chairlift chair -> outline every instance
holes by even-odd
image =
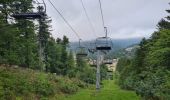
[[[112,65],[113,63],[113,58],[109,52],[107,52],[105,56],[104,54],[104,57],[103,64]]]
[[[112,49],[112,42],[110,38],[106,37],[100,37],[96,39],[96,50],[104,50],[108,51]]]
[[[78,47],[76,51],[76,55],[79,57],[86,57],[88,54],[88,52],[86,48],[81,46],[82,47]]]
[[[22,13],[24,12],[19,13],[15,12],[12,16],[13,17],[16,19],[39,19],[44,18],[46,14],[45,15],[46,11],[46,6],[44,0],[43,3],[36,3],[38,4],[42,4],[45,6],[38,6],[39,11],[37,12],[26,12]],[[20,2],[17,2],[17,4],[15,4],[16,8],[17,11],[20,5],[21,5]]]
[[[76,55],[79,57],[86,57],[88,55],[88,51],[86,47],[81,46],[80,41],[81,43],[81,39],[79,39],[79,46],[76,51]]]
[[[106,59],[108,60],[104,60],[103,63],[106,64],[110,65],[113,64],[113,60],[111,59]]]

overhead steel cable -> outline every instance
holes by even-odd
[[[90,27],[92,30],[94,35],[97,37],[96,32],[92,23],[89,16],[88,15],[86,8],[84,4],[83,0],[80,0],[84,11],[88,21],[90,26],[92,27]]]
[[[102,21],[102,25],[104,29],[105,32],[105,25],[103,13],[102,7],[101,0],[99,0],[100,11],[101,13]]]
[[[51,1],[52,0],[48,0],[49,2],[52,6],[54,8],[64,21],[70,28],[75,34],[79,39],[81,39],[77,32],[75,30],[71,25],[60,12],[54,5]]]
[[[39,3],[41,3],[37,0],[36,0],[38,4]]]

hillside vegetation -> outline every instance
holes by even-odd
[[[117,66],[117,70],[120,74],[119,83],[120,86],[125,89],[132,90],[136,91],[137,94],[143,97],[143,99],[148,100],[169,100],[170,98],[170,21],[170,16],[166,16],[167,20],[163,19],[158,23],[158,27],[159,29],[155,32],[154,32],[150,38],[151,39],[143,39],[139,45],[140,46],[137,50],[133,59],[129,59],[125,58],[119,60],[119,62]],[[168,13],[170,13],[170,10],[167,10]]]
[[[136,48],[120,49],[130,45],[138,43],[139,39],[132,40],[126,39],[123,43],[118,40],[113,41],[119,45],[113,45],[113,51],[103,50],[99,50],[99,54],[103,55],[105,56],[101,56],[100,60],[104,57],[104,61],[97,61],[101,65],[100,74],[101,83],[103,82],[101,90],[97,92],[94,87],[96,80],[96,65],[92,67],[88,61],[90,57],[95,59],[96,59],[96,53],[92,51],[90,56],[88,54],[90,50],[96,48],[96,45],[91,48],[86,47],[82,50],[81,45],[77,48],[73,48],[76,52],[76,57],[70,47],[70,42],[68,37],[64,36],[61,38],[54,38],[51,34],[51,23],[52,21],[48,15],[43,11],[45,7],[36,5],[39,1],[37,0],[0,0],[0,100],[137,100],[141,99],[146,100],[170,100],[170,15],[160,21],[157,26],[157,31],[155,31],[149,39],[143,39]],[[118,57],[120,57],[117,67],[116,78],[111,81],[106,81],[108,74],[108,70],[106,64],[103,64],[105,60],[111,60]],[[37,12],[43,17],[36,19],[29,17],[22,17],[31,12]],[[19,19],[11,15],[14,14],[21,14]],[[110,45],[106,46],[108,40],[107,40],[103,47],[110,48]],[[166,10],[166,11],[170,14],[170,10]],[[65,32],[60,34],[66,34]],[[115,52],[116,50],[121,50],[119,51]],[[80,39],[78,35],[79,41]]]
[[[51,34],[51,25],[50,25],[52,20],[49,18],[47,14],[43,15],[43,20],[39,20],[37,19],[33,20],[24,18],[19,19],[15,18],[11,18],[13,14],[18,13],[26,13],[31,12],[35,10],[35,12],[41,9],[37,9],[43,7],[41,6],[37,7],[39,8],[34,8],[34,4],[36,3],[32,0],[0,0],[0,65],[4,65],[13,69],[13,67],[17,66],[24,71],[24,69],[34,70],[39,71],[46,73],[53,74],[57,76],[67,77],[71,79],[74,78],[80,81],[82,81],[89,84],[94,84],[95,82],[95,72],[96,70],[90,67],[85,59],[80,57],[76,57],[76,60],[72,50],[68,51],[69,45],[69,38],[65,36],[62,37],[64,38],[59,38],[55,39]],[[25,80],[24,79],[24,74],[23,77],[21,72],[16,76],[21,76],[21,77],[12,79],[11,82],[16,82],[17,79]],[[12,76],[14,74],[7,71],[8,75]],[[24,83],[31,86],[28,80]],[[72,88],[72,87],[68,83],[68,88]],[[10,92],[6,92],[7,96],[9,94],[10,96]],[[44,80],[49,80],[47,76]],[[31,78],[35,76],[30,75],[30,79]],[[15,94],[16,90],[12,92]],[[33,91],[31,90],[27,89],[29,90],[27,91]],[[35,74],[38,80],[39,76],[38,78]],[[23,84],[19,84],[19,86],[21,85]],[[60,84],[63,85],[65,84]],[[6,88],[8,87],[7,85]]]
[[[73,78],[69,79],[71,78],[61,76],[57,76],[54,74],[46,73],[38,71],[30,70],[32,69],[10,68],[0,66],[0,100],[42,100],[58,100],[57,98],[62,95],[74,94],[75,93],[81,88],[83,88],[87,87],[87,84],[77,79]]]

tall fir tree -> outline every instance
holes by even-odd
[[[159,21],[157,27],[160,29],[170,29],[170,16],[169,14],[166,18],[165,16],[165,19],[161,19],[161,21]],[[166,10],[167,13],[170,14],[170,10]],[[170,6],[170,3],[169,4]]]

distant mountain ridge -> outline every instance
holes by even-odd
[[[114,39],[112,40],[113,44],[114,46],[114,44],[120,46],[121,48],[125,48],[132,45],[139,44],[142,39],[143,38],[132,38],[130,39]]]
[[[132,38],[130,39],[112,39],[113,47],[113,51],[121,50],[122,49],[127,48],[127,47],[132,45],[139,44],[142,38]],[[86,48],[95,47],[95,40],[90,40],[92,41],[85,41],[81,42],[81,46],[88,47]],[[71,42],[69,48],[70,46],[70,49],[74,51],[75,50],[77,50],[75,49],[79,47],[79,42]]]

